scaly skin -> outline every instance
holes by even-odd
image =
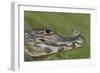
[[[38,57],[39,56],[46,55],[59,52],[60,51],[69,50],[75,48],[82,47],[84,43],[84,39],[83,38],[80,34],[79,32],[77,36],[75,33],[75,36],[71,37],[64,37],[60,35],[56,34],[50,30],[47,30],[47,31],[43,29],[44,30],[40,29],[42,30],[38,29],[35,29],[30,32],[26,33],[25,34],[24,36],[25,40],[24,38],[25,44],[25,49],[24,50],[28,55]]]

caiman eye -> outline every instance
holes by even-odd
[[[46,29],[45,32],[48,33],[53,32],[49,29]]]

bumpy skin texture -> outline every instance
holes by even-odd
[[[31,30],[31,31],[24,34],[24,38],[25,46],[24,45],[25,49],[24,47],[25,54],[26,56],[26,54],[30,56],[36,57],[40,56],[47,55],[55,53],[66,50],[74,49],[75,48],[82,47],[84,43],[84,40],[83,35],[82,37],[80,33],[77,33],[75,31],[73,37],[65,37],[57,34],[51,30],[49,29],[35,29]]]

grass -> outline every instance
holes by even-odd
[[[34,29],[39,28],[44,28],[48,27],[53,29],[56,32],[61,35],[67,36],[71,36],[72,34],[71,29],[74,28],[81,32],[81,34],[85,37],[86,41],[84,46],[80,48],[68,51],[66,51],[54,54],[47,56],[43,59],[41,60],[54,60],[69,59],[81,59],[90,58],[90,14],[73,13],[64,13],[48,12],[39,12],[25,11],[24,14],[24,27],[25,31],[27,31],[36,28]]]

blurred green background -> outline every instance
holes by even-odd
[[[71,50],[69,51],[60,52],[55,54],[49,55],[38,60],[54,60],[69,59],[83,59],[90,58],[90,14],[76,13],[68,13],[52,12],[44,12],[28,11],[24,11],[24,30],[25,32],[35,28],[35,29],[39,29],[48,27],[53,29],[53,31],[54,31],[61,35],[68,36],[72,36],[72,31],[71,33],[72,28],[74,28],[79,31],[80,31],[82,35],[83,35],[86,40],[84,46],[80,48]]]

